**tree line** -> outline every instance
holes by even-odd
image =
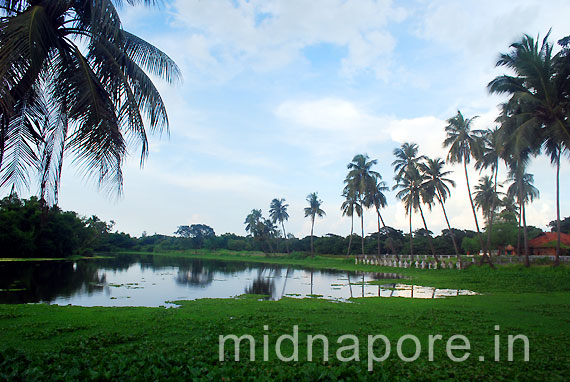
[[[467,119],[460,111],[446,121],[446,137],[442,145],[448,149],[446,161],[450,164],[462,164],[479,247],[483,255],[481,260],[493,265],[490,255],[492,247],[493,225],[499,215],[514,217],[518,224],[516,245],[518,254],[524,253],[526,266],[530,266],[528,242],[530,238],[526,220],[526,206],[539,196],[539,191],[534,185],[534,176],[526,171],[531,159],[544,153],[550,157],[551,162],[556,168],[556,226],[557,238],[554,265],[558,265],[561,252],[560,188],[559,183],[561,157],[569,155],[570,139],[570,36],[559,40],[560,51],[554,55],[548,33],[541,42],[527,35],[511,45],[509,52],[501,54],[495,66],[508,68],[514,75],[500,75],[486,85],[490,93],[509,95],[508,100],[500,105],[500,114],[495,127],[477,131],[471,126],[477,115]],[[446,162],[441,158],[430,158],[418,154],[418,144],[408,142],[394,150],[395,159],[393,163],[396,195],[402,202],[409,219],[409,255],[414,256],[412,215],[419,212],[424,226],[424,233],[430,233],[422,206],[430,209],[437,204],[441,206],[455,254],[459,256],[459,247],[445,209],[445,202],[456,184],[448,177],[451,172],[444,169]],[[379,173],[372,169],[378,160],[370,160],[367,154],[357,154],[347,166],[348,170],[342,195],[345,199],[341,207],[343,215],[351,217],[351,239],[353,234],[355,214],[360,217],[361,231],[361,253],[365,255],[364,214],[366,209],[374,207],[378,218],[377,253],[381,253],[380,238],[381,229],[388,231],[380,210],[388,205],[385,194],[389,189]],[[259,239],[266,240],[274,231],[274,222],[287,220],[286,211],[273,216],[271,221],[262,219],[260,210],[254,210],[246,219],[246,230]],[[305,217],[311,217],[311,240],[316,216],[323,217],[326,213],[320,209],[321,201],[315,192],[306,197],[310,207],[305,208]],[[473,160],[478,171],[490,170],[490,174],[482,176],[472,192],[467,167]],[[432,256],[437,260],[438,256],[431,234],[427,234],[427,242]],[[497,179],[501,162],[507,168],[508,177],[503,183]],[[486,240],[484,239],[477,215],[478,208],[485,219]],[[399,255],[388,234],[388,245],[395,256]],[[273,199],[283,208],[284,199]],[[506,193],[498,190],[507,184]],[[349,240],[347,254],[351,252],[351,241]]]

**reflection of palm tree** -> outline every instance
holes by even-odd
[[[289,266],[287,269],[285,278],[282,292],[281,297],[285,296],[286,285],[287,283],[289,273],[291,268]]]
[[[267,296],[268,299],[274,297],[275,293],[275,281],[271,276],[274,268],[258,267],[258,273],[257,277],[253,281],[251,285],[245,288],[245,294],[254,294]],[[269,269],[269,275],[265,277],[263,275],[266,269]]]

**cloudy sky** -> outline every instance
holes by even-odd
[[[327,216],[316,223],[315,234],[349,234],[350,220],[340,215],[341,193],[347,165],[355,154],[365,153],[378,161],[377,169],[389,185],[393,185],[392,150],[405,142],[417,142],[423,155],[446,157],[443,147],[445,121],[460,109],[466,117],[478,116],[476,128],[491,128],[502,98],[488,95],[485,85],[504,70],[493,67],[498,55],[525,33],[543,36],[552,27],[551,42],[569,34],[567,17],[570,13],[570,2],[561,0],[478,1],[268,0],[171,0],[159,9],[124,7],[120,12],[125,28],[161,48],[179,64],[184,77],[183,85],[171,86],[157,80],[170,116],[170,136],[153,136],[147,165],[140,170],[135,146],[125,167],[125,194],[117,200],[97,191],[96,186],[82,182],[73,166],[65,168],[60,207],[115,221],[117,229],[139,236],[142,232],[172,234],[180,224],[206,223],[219,234],[226,232],[244,234],[244,217],[254,208],[261,208],[266,216],[271,198],[282,197],[288,201],[290,218],[286,228],[298,238],[310,234],[310,221],[303,216],[306,195],[317,190]],[[555,216],[555,171],[545,157],[538,157],[531,165],[541,197],[528,210],[528,223],[544,228]],[[474,229],[462,167],[450,167],[458,184],[447,204],[451,222],[455,227]],[[407,221],[404,208],[390,191],[388,208],[383,212],[387,224],[407,231]],[[570,202],[565,191],[570,187],[570,162],[563,161],[561,176],[561,216],[570,216]],[[438,234],[445,224],[438,208],[427,216],[429,228]],[[376,228],[375,213],[366,212],[365,230],[372,233]],[[471,168],[471,183],[476,184],[480,174]],[[420,227],[421,219],[414,217],[414,226]],[[499,177],[505,179],[504,168]]]

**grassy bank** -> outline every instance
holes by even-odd
[[[374,298],[356,299],[351,303],[336,303],[315,299],[283,299],[279,301],[259,301],[255,295],[236,299],[210,299],[182,302],[180,309],[146,308],[90,308],[41,305],[0,305],[0,380],[122,380],[126,381],[149,380],[384,380],[388,381],[405,380],[529,380],[566,381],[570,363],[567,350],[570,346],[570,270],[566,268],[508,266],[496,270],[474,267],[464,271],[448,270],[431,271],[410,269],[397,270],[418,284],[476,290],[483,295],[431,300],[416,300],[400,298]],[[208,253],[179,253],[175,256],[197,256],[208,259],[268,262],[308,267],[394,272],[394,269],[353,264],[350,260],[326,257],[304,258],[264,257],[256,254]],[[218,335],[251,334],[256,341],[256,362],[249,361],[248,347],[242,344],[242,361],[218,362]],[[277,337],[283,334],[292,334],[294,324],[299,328],[299,361],[283,362],[277,359],[274,350]],[[372,372],[368,371],[367,335],[385,334],[391,343],[391,354],[383,363],[374,363]],[[454,362],[446,355],[445,342],[454,334],[464,334],[470,341],[469,358],[464,362]],[[421,354],[414,362],[403,362],[396,354],[397,340],[404,334],[416,335],[421,344]],[[336,349],[353,343],[346,340],[339,345],[336,340],[343,334],[354,334],[358,339],[359,361],[340,362],[336,356]],[[524,362],[522,343],[515,343],[513,362],[507,361],[507,335],[526,334],[530,344],[530,361]],[[307,335],[325,334],[330,341],[329,360],[324,363],[321,342],[315,341],[313,362],[307,360]],[[429,334],[443,336],[433,347],[433,363],[428,360]],[[416,349],[412,341],[404,341],[403,354],[410,357]],[[263,335],[268,335],[269,361],[263,362]],[[500,335],[500,361],[495,362],[494,337]],[[379,340],[373,349],[379,357],[385,351]],[[284,356],[293,353],[289,341],[284,341]],[[226,356],[233,357],[233,348],[231,340],[226,349]],[[354,354],[354,349],[341,354],[347,357]],[[455,356],[461,356],[466,350],[455,350]]]

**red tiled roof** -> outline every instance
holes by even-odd
[[[542,247],[546,244],[552,242],[557,242],[557,232],[548,232],[542,234],[528,242],[529,247]],[[570,234],[561,233],[561,243],[566,245],[570,245]]]

